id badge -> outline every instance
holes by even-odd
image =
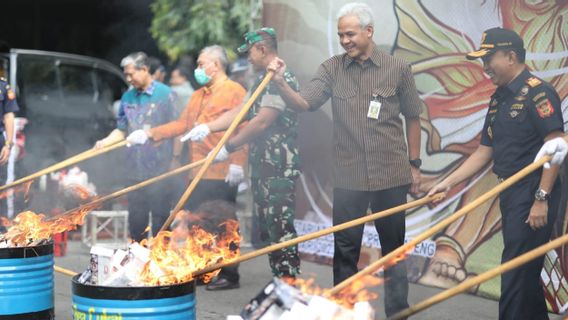
[[[370,103],[367,116],[369,118],[376,119],[380,118],[379,117],[381,106],[381,102],[380,102],[376,100],[372,100]]]

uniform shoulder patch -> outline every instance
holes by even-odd
[[[542,118],[546,118],[551,116],[554,112],[555,111],[552,105],[548,99],[546,99],[537,104],[536,108],[537,110],[538,115]]]
[[[531,77],[527,79],[526,82],[529,86],[534,88],[542,83],[542,81],[535,77]]]

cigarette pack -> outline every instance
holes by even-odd
[[[102,284],[106,278],[110,275],[110,265],[111,259],[114,253],[114,250],[98,246],[93,246],[90,251],[90,260],[91,280],[91,284]]]

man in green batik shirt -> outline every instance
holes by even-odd
[[[295,216],[295,192],[296,180],[300,173],[300,161],[296,142],[297,134],[297,113],[286,106],[276,86],[270,82],[256,100],[245,118],[249,122],[225,144],[214,161],[225,161],[231,151],[250,142],[249,158],[253,197],[255,205],[255,217],[260,227],[261,239],[274,244],[297,237],[293,223]],[[258,76],[249,93],[254,92],[264,78],[266,68],[271,60],[277,56],[276,32],[271,28],[262,28],[245,34],[245,44],[238,48],[240,53],[248,52],[248,59]],[[294,277],[299,273],[300,261],[296,245],[271,253],[269,259],[273,274],[278,277]],[[194,141],[201,141],[211,132],[226,130],[242,108],[234,108],[221,116],[214,121],[194,127],[187,136]],[[283,75],[290,87],[298,92],[300,86],[293,74],[288,68]]]

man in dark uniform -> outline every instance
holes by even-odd
[[[4,78],[0,78],[0,106],[3,117],[3,121],[0,125],[0,144],[2,148],[0,152],[0,184],[4,185],[6,181],[7,173],[5,166],[10,156],[14,132],[14,122],[15,114],[19,109],[16,101],[16,97],[14,92]],[[6,215],[6,210],[3,203],[0,212],[1,217]]]
[[[525,51],[522,40],[515,32],[500,28],[493,28],[486,31],[483,35],[480,49],[467,55],[470,60],[482,58],[485,72],[497,87],[490,100],[488,111],[483,128],[480,146],[458,169],[430,190],[429,194],[448,191],[452,187],[476,173],[492,160],[494,161],[493,169],[500,182],[513,175],[532,162],[544,142],[563,135],[563,123],[560,98],[551,85],[532,75],[524,65]],[[557,178],[558,165],[552,165],[549,169],[539,170],[527,176],[500,194],[500,208],[502,216],[502,229],[504,245],[501,262],[506,262],[549,241],[561,195],[560,184]],[[548,319],[546,304],[539,278],[545,257],[541,257],[503,275],[501,279],[501,295],[499,305],[499,319],[528,319],[533,320]]]

